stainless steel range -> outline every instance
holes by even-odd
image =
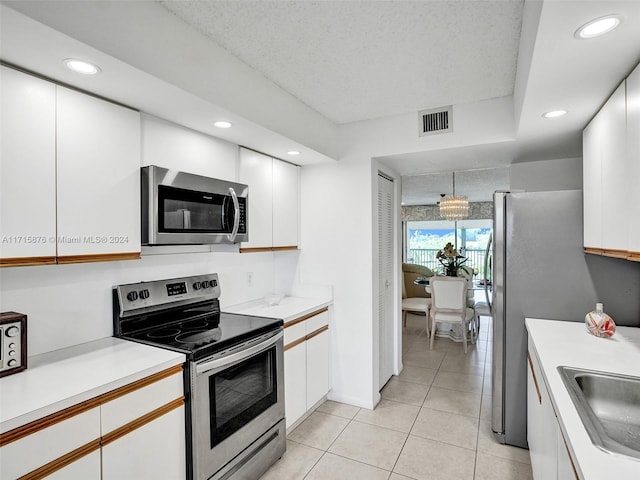
[[[188,359],[185,371],[185,392],[187,399],[187,479],[256,479],[285,452],[284,390],[283,383],[283,320],[219,312],[220,287],[217,274],[197,276],[116,286],[114,290],[114,335],[125,339],[185,353]]]

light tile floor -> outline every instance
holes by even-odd
[[[294,430],[288,436],[286,454],[263,475],[263,480],[530,480],[532,475],[528,450],[499,444],[493,437],[490,421],[491,389],[491,333],[490,318],[483,317],[477,345],[470,345],[468,354],[464,356],[462,344],[436,338],[434,350],[430,350],[424,327],[424,317],[409,315],[403,338],[403,357],[404,369],[400,375],[392,377],[381,393],[382,399],[373,411],[330,401],[325,402]]]

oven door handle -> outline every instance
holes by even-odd
[[[239,362],[269,348],[283,338],[283,332],[281,331],[275,335],[258,344],[229,355],[196,365],[196,373],[201,374],[225,366]]]
[[[235,190],[231,187],[229,187],[228,192],[231,196],[233,202],[234,208],[234,213],[233,228],[231,234],[227,236],[230,242],[234,242],[238,232],[239,228],[240,215],[240,211],[239,202]]]

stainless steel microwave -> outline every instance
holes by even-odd
[[[142,245],[175,245],[224,244],[244,242],[248,240],[247,216],[248,208],[248,186],[241,184],[178,171],[155,166],[146,166],[141,169]]]

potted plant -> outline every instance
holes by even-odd
[[[443,273],[447,276],[458,276],[458,271],[468,259],[463,254],[464,248],[461,248],[459,253],[450,242],[448,242],[443,249],[438,251],[435,258],[440,262],[443,267]]]

